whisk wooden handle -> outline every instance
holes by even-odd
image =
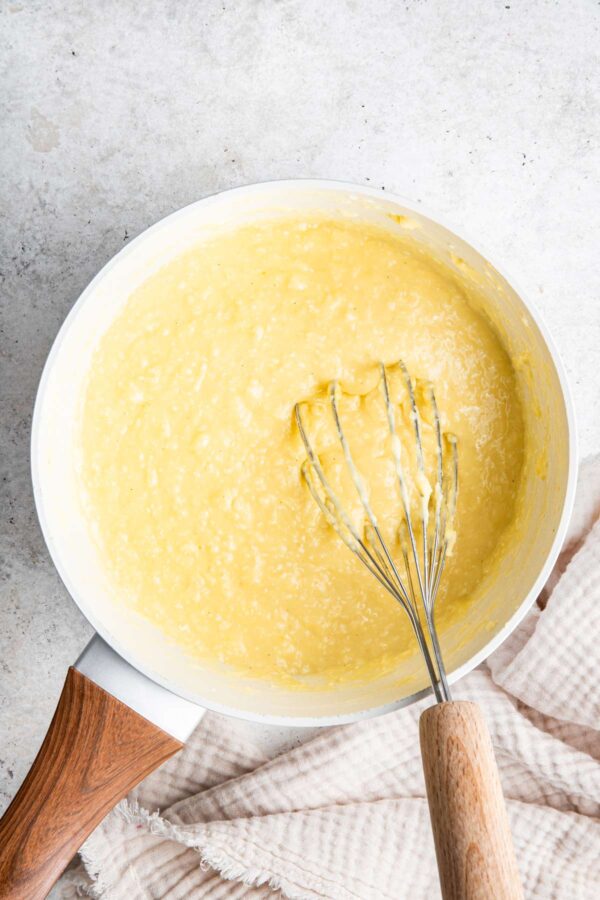
[[[522,900],[523,896],[499,775],[488,730],[478,706],[468,701],[439,703],[423,712],[420,721],[420,740],[427,792],[442,892],[444,900],[487,900],[492,897],[504,900]]]

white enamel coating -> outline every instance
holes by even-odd
[[[71,310],[51,350],[39,387],[32,428],[32,474],[37,511],[48,548],[66,587],[96,630],[113,649],[139,671],[138,700],[148,679],[192,702],[221,712],[258,721],[294,725],[323,725],[350,721],[391,710],[414,701],[428,691],[423,666],[416,656],[393,673],[367,685],[313,686],[311,690],[298,691],[252,681],[227,670],[217,671],[189,658],[159,632],[115,599],[82,515],[77,474],[77,423],[85,377],[95,345],[131,292],[151,272],[192,243],[243,222],[313,212],[378,224],[421,241],[455,268],[475,272],[487,291],[486,311],[500,331],[512,354],[523,361],[521,377],[531,441],[530,456],[547,469],[546,479],[538,478],[532,465],[527,482],[526,524],[520,544],[505,557],[500,574],[471,612],[469,624],[456,626],[441,638],[450,682],[455,682],[491,653],[523,618],[545,582],[559,552],[570,516],[576,480],[576,445],[572,407],[561,363],[544,327],[523,295],[482,253],[408,201],[369,188],[330,181],[302,180],[265,183],[232,190],[194,203],[159,222],[123,249],[94,279]],[[127,690],[118,695],[127,703]]]

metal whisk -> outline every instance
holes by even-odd
[[[423,442],[423,417],[418,405],[416,387],[403,362],[399,361],[391,367],[379,363],[381,395],[389,432],[391,454],[398,488],[399,516],[395,554],[384,537],[371,503],[368,490],[356,464],[342,424],[339,404],[341,389],[337,381],[329,383],[327,395],[336,431],[347,468],[366,517],[363,529],[357,527],[325,474],[321,461],[309,438],[302,413],[303,403],[295,404],[295,418],[307,455],[302,467],[302,473],[313,497],[326,519],[348,547],[379,582],[406,611],[423,655],[436,699],[440,702],[451,698],[434,619],[435,602],[445,562],[452,546],[452,527],[455,514],[458,488],[458,460],[456,438],[451,435],[443,435],[433,385],[423,385],[423,399],[429,408],[434,437],[433,461],[427,468]],[[404,458],[412,451],[402,445],[397,428],[398,415],[407,415],[414,433],[413,457]],[[404,408],[392,401],[389,376],[397,369],[405,388]],[[410,467],[417,474],[411,481],[407,476]],[[416,504],[417,514],[410,508]]]

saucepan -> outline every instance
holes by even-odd
[[[297,180],[252,185],[205,198],[165,218],[133,241],[103,268],[74,305],[52,347],[41,379],[33,419],[31,452],[33,485],[39,519],[50,554],[68,590],[97,634],[68,673],[53,721],[34,764],[0,824],[0,896],[23,899],[44,896],[88,834],[119,799],[155,767],[180,749],[207,709],[264,723],[295,726],[335,725],[385,713],[411,703],[427,693],[426,673],[417,656],[403,662],[397,671],[365,684],[323,685],[300,691],[216,669],[190,658],[138,614],[117,601],[82,512],[78,472],[78,422],[83,390],[94,348],[130,294],[151,273],[192,244],[243,223],[304,212],[374,223],[423,245],[453,269],[476,279],[485,296],[486,311],[516,362],[527,432],[522,538],[504,556],[498,574],[469,613],[469,623],[459,623],[441,636],[450,682],[456,681],[491,653],[520,622],[542,587],[559,553],[571,508],[577,474],[573,412],[560,360],[542,323],[525,297],[485,254],[406,200],[365,187],[329,181]]]

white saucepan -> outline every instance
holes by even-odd
[[[391,711],[416,700],[429,690],[425,670],[417,657],[404,663],[400,670],[368,684],[299,691],[248,680],[188,658],[162,634],[116,601],[82,514],[77,474],[78,418],[85,379],[96,344],[133,291],[153,271],[194,243],[242,223],[305,212],[374,223],[423,243],[452,268],[474,275],[485,290],[486,310],[518,366],[529,443],[523,539],[503,558],[500,574],[471,611],[468,630],[458,626],[441,636],[450,683],[456,681],[492,652],[523,618],[546,580],[559,552],[570,514],[576,478],[576,456],[573,414],[562,366],[544,326],[522,293],[480,251],[403,199],[365,187],[329,181],[301,180],[250,185],[201,200],[163,219],[125,247],[93,280],[69,313],[50,352],[39,387],[32,429],[32,473],[37,510],[48,549],[67,589],[97,633],[67,677],[57,712],[32,770],[0,824],[0,897],[35,898],[44,896],[81,843],[110,808],[146,774],[183,745],[206,708],[260,722],[288,725],[335,725]],[[453,895],[446,880],[445,897]],[[438,743],[443,736],[436,724]]]

